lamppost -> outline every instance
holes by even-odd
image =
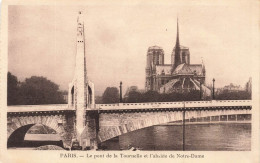
[[[214,101],[215,99],[215,79],[213,78],[212,82],[213,80],[213,89],[212,96]]]
[[[122,81],[120,81],[120,103],[122,103]]]
[[[200,80],[200,100],[202,100],[202,82]]]

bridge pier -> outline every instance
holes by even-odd
[[[80,144],[81,144],[83,149],[88,150],[96,150],[98,147],[98,140],[99,122],[99,114],[97,110],[94,110],[90,111],[86,111],[85,120],[86,118],[85,124],[85,128],[82,133],[80,139]]]

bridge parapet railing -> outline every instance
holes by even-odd
[[[130,109],[142,109],[161,108],[171,108],[198,107],[212,107],[231,106],[251,106],[252,104],[251,100],[213,100],[211,101],[193,101],[173,102],[158,102],[138,103],[123,103],[103,104],[95,104],[94,108],[98,110],[111,110]]]
[[[186,101],[185,103],[185,107],[219,107],[224,106],[222,107],[227,106],[250,106],[252,105],[252,101],[250,100],[214,100],[210,101]]]
[[[67,105],[69,104],[49,104],[47,105],[16,105],[8,106],[7,108],[7,112],[28,112],[45,111],[53,111],[70,110],[74,110]]]

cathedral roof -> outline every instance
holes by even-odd
[[[190,74],[203,75],[203,68],[202,64],[191,64],[189,65],[184,63],[179,65],[178,65],[174,71],[173,74]]]
[[[188,64],[184,63],[179,65],[178,65],[174,71],[173,70],[173,74],[178,75],[182,74],[183,75],[187,74],[188,76],[188,74],[191,75],[189,74],[203,75],[203,65],[201,64]],[[172,65],[170,64],[165,64],[163,65],[156,65],[156,75],[171,75],[172,69]]]
[[[156,75],[171,75],[172,65],[168,64],[169,65],[156,65]]]
[[[174,71],[173,74],[192,74],[192,72],[188,65],[184,63],[179,65],[178,65]]]
[[[190,64],[189,66],[190,70],[194,73],[194,72],[198,75],[203,75],[203,65],[201,64]]]

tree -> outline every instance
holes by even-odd
[[[7,82],[7,105],[16,105],[18,102],[18,82],[17,77],[13,75],[9,72],[8,71]]]
[[[31,78],[26,78],[24,83],[23,81],[20,87],[20,91],[21,103],[26,105],[45,104],[56,104],[65,103],[65,101],[63,98],[62,92],[59,91],[59,86],[53,82],[43,77],[32,76]]]
[[[8,72],[8,80],[7,85],[8,89],[7,91],[8,95],[7,99],[8,105],[27,105],[48,104],[57,104],[66,103],[63,97],[63,95],[61,91],[59,91],[59,86],[53,82],[43,77],[32,76],[31,78],[26,78],[24,82],[18,82],[17,77]]]
[[[220,93],[217,96],[216,94],[216,99],[219,100],[247,100],[251,99],[251,95],[250,92],[244,91],[240,91],[234,92],[226,90],[224,90],[224,91]]]
[[[183,95],[183,100],[186,101],[199,101],[200,99],[200,91],[198,90],[193,90],[184,94]]]
[[[160,98],[160,94],[158,92],[154,91],[148,91],[144,93],[143,94],[143,102],[156,102],[160,101],[159,98]]]
[[[163,102],[182,101],[199,101],[200,99],[200,92],[197,90],[192,90],[194,91],[186,92],[182,92],[184,93],[179,92],[175,92],[164,94],[159,94],[158,92],[154,91],[148,91],[144,93],[141,93],[137,91],[130,91],[128,96],[125,100],[125,102],[133,103],[137,102]]]
[[[118,88],[114,87],[107,87],[103,94],[102,99],[103,103],[108,103],[106,104],[113,103],[118,103],[119,101],[119,92]]]
[[[102,96],[95,96],[95,104],[102,104],[103,103],[102,100]]]
[[[134,90],[132,91],[130,91],[128,97],[126,98],[126,102],[130,103],[134,103],[143,102],[143,97],[141,93]]]

